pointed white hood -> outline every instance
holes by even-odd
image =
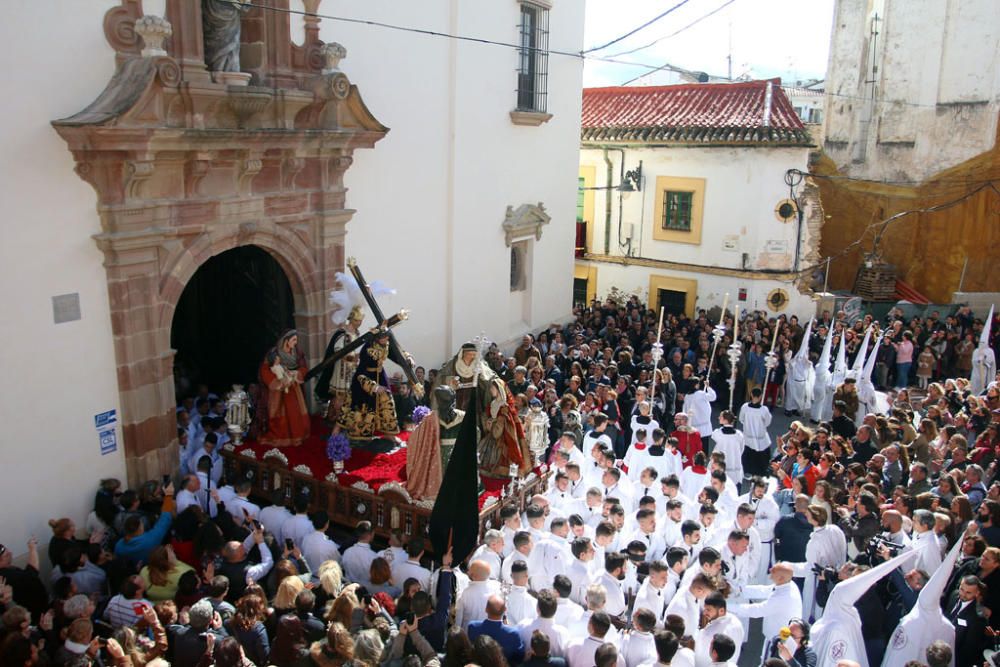
[[[987,318],[984,323],[984,327],[981,333],[979,345],[984,347],[988,347],[991,333],[991,327],[994,314],[994,307],[992,304]]]
[[[815,366],[817,379],[822,378],[827,378],[830,374],[830,361],[834,326],[830,326],[828,330],[820,356]]]
[[[801,345],[794,358],[798,360],[801,359],[808,359],[809,342],[811,335],[812,324],[813,320],[811,318],[804,333]]]
[[[836,386],[842,383],[848,372],[848,367],[846,357],[845,331],[842,331],[839,344],[835,364],[834,362],[833,379]]]
[[[814,625],[811,632],[813,647],[817,654],[819,665],[836,665],[839,660],[852,660],[859,663],[862,667],[869,667],[865,649],[860,617],[854,605],[869,588],[897,567],[909,567],[916,559],[919,553],[910,551],[900,555],[865,572],[837,584],[832,591],[822,617]]]
[[[892,635],[889,646],[882,663],[882,667],[903,667],[910,660],[923,660],[928,646],[935,641],[942,640],[954,646],[955,629],[942,612],[940,605],[941,596],[964,544],[964,534],[955,544],[940,567],[935,570],[930,579],[919,594],[917,604],[901,621]]]
[[[860,379],[865,361],[866,354],[870,340],[872,327],[870,325],[864,336],[853,365],[847,375],[856,379]]]
[[[884,336],[879,333],[872,350],[865,361],[861,377],[859,378],[859,382],[870,383],[875,364],[877,360],[877,355],[879,348]]]

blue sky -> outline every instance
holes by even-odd
[[[732,44],[732,69],[734,78],[748,72],[753,77],[780,77],[788,83],[795,79],[824,78],[827,64],[834,0],[688,0],[685,4],[653,25],[626,39],[590,55],[611,56],[663,39],[653,46],[614,59],[657,66],[668,64],[721,76],[727,75],[727,55]],[[608,42],[672,7],[682,0],[587,0],[585,49]],[[584,70],[584,86],[619,85],[650,70],[639,66],[588,61]],[[721,10],[674,36],[670,35],[724,5]],[[648,77],[646,83],[665,83],[669,82]]]

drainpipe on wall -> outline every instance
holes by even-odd
[[[611,187],[613,175],[613,166],[611,161],[608,156],[608,148],[603,148],[603,156],[606,168],[605,211],[605,229],[604,252],[605,256],[610,255],[611,218],[612,214]]]

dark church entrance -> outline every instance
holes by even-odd
[[[174,314],[171,330],[171,347],[176,350],[174,369],[175,383],[178,398],[192,395],[201,383],[214,392],[224,396],[235,382],[245,384],[256,381],[259,363],[284,330],[294,327],[294,306],[292,290],[285,272],[271,254],[256,246],[241,246],[212,257],[199,268],[185,287]]]

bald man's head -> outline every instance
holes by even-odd
[[[849,660],[841,660],[837,662],[836,667],[861,667],[859,663]]]
[[[504,599],[497,595],[493,595],[488,598],[486,606],[486,611],[487,615],[490,620],[501,620],[506,610],[506,605]]]
[[[771,567],[771,578],[775,585],[782,585],[791,581],[793,577],[794,571],[790,564],[784,562],[780,562]]]
[[[810,497],[804,494],[800,494],[795,497],[794,504],[795,511],[801,513],[806,513],[811,501]]]
[[[469,578],[473,581],[485,581],[489,578],[491,571],[489,564],[482,560],[475,560],[470,563],[468,572],[469,574]]]
[[[882,526],[894,533],[899,532],[902,528],[903,523],[902,520],[902,516],[897,510],[888,510],[883,513],[882,522]]]

